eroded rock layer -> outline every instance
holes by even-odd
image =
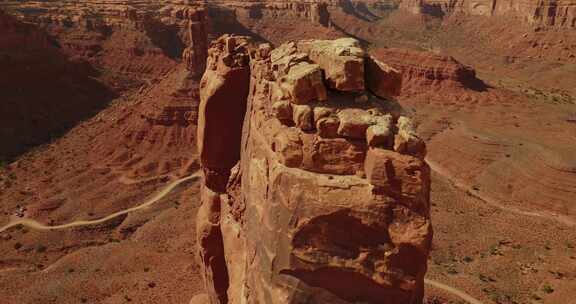
[[[442,103],[448,100],[458,103],[467,104],[479,102],[484,104],[491,103],[499,103],[516,97],[512,93],[504,90],[495,88],[490,86],[476,76],[476,71],[471,67],[463,64],[450,56],[436,54],[431,52],[417,51],[394,48],[381,48],[372,50],[372,55],[376,58],[385,62],[394,68],[401,72],[402,82],[401,101],[432,103]]]
[[[369,57],[356,40],[347,38],[331,41],[312,40],[286,43],[275,49],[266,44],[251,48],[247,38],[225,36],[215,42],[210,51],[209,68],[203,80],[199,130],[200,153],[206,175],[202,209],[200,230],[200,251],[210,303],[422,303],[424,275],[432,237],[429,208],[430,170],[424,161],[425,145],[415,133],[411,120],[403,115],[392,100],[377,97],[371,91],[388,96],[396,95],[402,82],[395,71]],[[218,94],[226,94],[227,111],[246,108],[243,125],[239,133],[237,120],[227,117],[244,113],[220,113],[207,109],[220,103]],[[247,58],[250,62],[249,80],[231,75],[244,72]],[[212,145],[220,136],[228,138],[216,151]],[[244,85],[249,95],[245,100],[238,90],[229,90]],[[214,180],[213,167],[224,175]],[[227,181],[226,189],[219,187]]]
[[[471,15],[490,16],[507,16],[519,18],[528,23],[538,26],[546,26],[570,28],[576,27],[576,1],[572,0],[508,0],[504,1],[490,0],[458,0],[454,1],[450,0],[405,0],[401,2],[401,7],[414,13],[441,16],[454,13],[462,13]]]

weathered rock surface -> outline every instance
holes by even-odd
[[[210,275],[215,266],[204,261],[207,284],[212,295],[212,303],[380,303],[422,303],[424,274],[432,236],[429,208],[430,172],[424,160],[425,147],[414,132],[409,119],[389,110],[391,101],[375,97],[360,86],[366,80],[364,55],[350,56],[354,66],[361,60],[363,68],[353,68],[353,75],[336,73],[338,81],[330,80],[331,59],[336,61],[341,72],[346,60],[341,61],[338,52],[328,52],[319,63],[311,51],[314,47],[338,45],[338,41],[306,41],[286,44],[269,53],[235,48],[234,54],[251,54],[249,83],[236,77],[234,87],[245,86],[250,93],[245,100],[246,109],[241,142],[227,141],[218,151],[205,143],[201,147],[204,168],[226,163],[228,187],[220,194],[221,206],[218,216],[220,232],[211,233],[216,240],[221,233],[223,250],[212,254],[215,258],[224,253],[228,282],[226,296],[216,289],[222,286]],[[307,100],[305,105],[282,90],[285,77],[305,66],[318,64],[326,75],[318,85],[339,83],[339,89],[325,88],[327,97]],[[226,113],[213,114],[200,110],[200,116],[205,125],[216,123],[221,126],[210,137],[227,136],[233,130]],[[211,58],[224,58],[230,50],[222,46],[234,37],[223,37],[211,49]],[[229,66],[219,65],[211,72],[210,65],[204,80],[211,82],[230,70]],[[208,85],[203,87],[201,96],[214,96]],[[238,163],[231,169],[233,158],[221,150],[233,151]],[[211,247],[200,247],[199,252],[205,256]],[[301,86],[292,92],[307,91],[310,86]],[[202,204],[214,204],[215,200],[205,199]],[[232,93],[228,100],[236,100],[237,94]],[[357,46],[357,42],[349,41],[349,45]]]
[[[201,166],[204,172],[204,183],[201,193],[201,199],[202,205],[197,217],[197,236],[199,248],[199,259],[202,266],[206,292],[211,303],[227,303],[229,298],[227,292],[229,284],[228,272],[226,263],[222,231],[220,227],[222,198],[232,169],[240,159],[240,145],[250,79],[249,55],[247,47],[248,41],[246,37],[224,36],[212,43],[207,62],[207,68],[200,85],[200,101],[197,139]]]
[[[360,42],[352,38],[341,38],[341,39],[330,41],[320,41],[316,40],[306,41],[302,41],[298,43],[298,49],[303,52],[307,53],[312,61],[318,63],[325,73],[326,80],[330,88],[342,91],[360,92],[365,90],[364,70],[365,68],[365,52],[360,46]]]
[[[217,41],[211,48],[207,64],[207,68],[200,85],[200,100],[198,127],[198,146],[202,166],[206,173],[206,185],[215,192],[223,192],[225,188],[230,169],[236,164],[240,157],[240,152],[239,148],[248,92],[248,86],[250,79],[249,58],[246,49],[246,38],[225,37]]]

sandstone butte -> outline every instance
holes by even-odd
[[[401,79],[398,71],[370,57],[355,39],[291,41],[274,49],[268,44],[255,45],[248,37],[225,35],[212,43],[208,52],[207,69],[201,81],[198,134],[197,138],[202,170],[205,177],[201,192],[202,205],[197,217],[198,254],[205,283],[206,294],[193,299],[192,303],[391,303],[414,304],[423,302],[425,276],[432,238],[430,215],[430,169],[424,160],[427,148],[415,133],[411,120],[402,113],[390,98],[400,93]]]

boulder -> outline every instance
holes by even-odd
[[[391,149],[393,147],[394,141],[393,119],[391,115],[387,115],[385,116],[377,117],[376,124],[369,127],[366,132],[366,138],[367,144],[371,147],[379,147]]]
[[[338,131],[340,124],[339,118],[330,116],[331,117],[323,117],[317,120],[316,121],[316,128],[319,136],[323,138],[334,138],[338,137]]]
[[[366,83],[367,89],[371,91],[375,95],[379,97],[389,99],[400,95],[402,86],[402,75],[400,71],[378,60],[371,56],[368,56],[366,62]]]
[[[312,61],[317,63],[324,70],[326,81],[330,88],[340,91],[362,92],[365,88],[365,82],[364,78],[365,72],[365,51],[362,49],[358,40],[351,38],[343,38],[335,40],[307,40],[298,43],[298,50],[307,53]]]
[[[307,104],[313,101],[324,101],[327,97],[327,93],[322,78],[322,71],[318,64],[311,64],[304,62],[303,62],[291,67],[288,73],[281,80],[281,87],[287,92],[290,97],[292,102],[296,104]]]
[[[396,134],[394,142],[394,150],[399,153],[411,155],[423,159],[426,155],[426,148],[425,144],[422,139],[418,137],[412,122],[409,118],[403,116],[398,119],[397,126],[398,133]]]
[[[357,139],[364,139],[366,136],[366,131],[374,122],[372,116],[366,111],[362,109],[344,109],[338,113],[338,117],[340,122],[338,133],[340,136],[345,137]]]
[[[306,105],[293,105],[293,121],[297,127],[304,131],[310,131],[314,130],[313,110],[310,106]]]
[[[289,124],[293,122],[293,108],[290,102],[286,100],[282,100],[280,101],[276,101],[272,106],[272,111],[274,116],[282,122],[284,123],[288,123]]]

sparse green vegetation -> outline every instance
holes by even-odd
[[[499,245],[494,245],[490,247],[489,251],[491,255],[496,256],[502,256],[504,255],[500,249]]]
[[[542,291],[546,293],[546,294],[550,294],[554,292],[554,291],[553,287],[548,284],[544,284],[543,288],[542,286]]]
[[[38,244],[36,247],[36,252],[38,253],[42,253],[46,252],[47,248],[47,247],[41,244]]]
[[[481,281],[486,282],[495,282],[497,281],[493,278],[487,275],[481,274],[479,274],[478,277]]]

